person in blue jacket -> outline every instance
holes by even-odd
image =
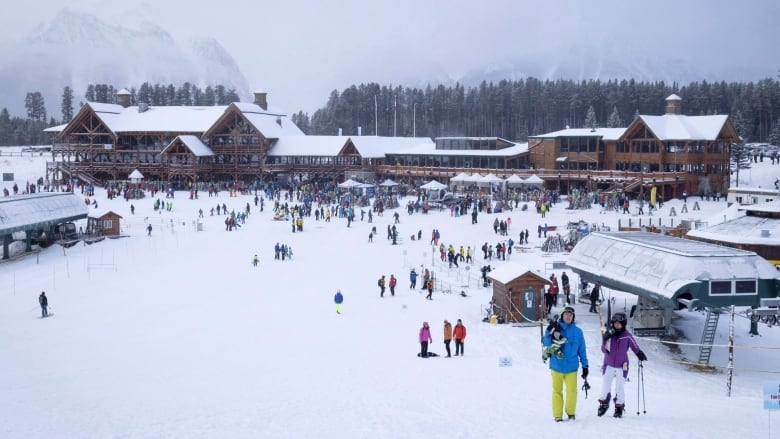
[[[337,314],[341,314],[341,309],[343,301],[343,296],[340,290],[338,290],[334,297],[334,300]]]
[[[561,347],[561,356],[554,355],[548,359],[552,378],[552,408],[553,416],[556,422],[562,421],[564,408],[569,420],[575,419],[578,387],[577,382],[577,370],[582,366],[582,378],[586,379],[588,375],[588,363],[585,340],[582,331],[575,323],[575,309],[568,305],[563,311],[560,320],[552,321],[547,328],[542,338],[542,343],[546,348],[552,345],[554,339],[566,340]],[[566,386],[565,405],[563,390]]]

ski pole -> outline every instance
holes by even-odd
[[[646,405],[644,383],[643,365],[641,361],[640,362],[640,378],[642,389],[642,400],[643,414],[646,414]]]
[[[642,362],[640,361],[638,362],[637,375],[637,415],[638,417],[640,413],[639,409],[640,405],[640,383],[641,379],[640,375],[642,367]]]

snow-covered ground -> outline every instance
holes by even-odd
[[[329,223],[308,218],[301,233],[291,233],[289,222],[273,221],[270,201],[262,214],[252,203],[250,219],[238,231],[226,232],[222,216],[210,216],[210,208],[223,203],[230,209],[243,210],[253,197],[202,194],[197,201],[177,192],[171,212],[154,213],[151,198],[133,201],[135,216],[124,199],[107,200],[103,189],[96,192],[101,209],[109,208],[124,216],[122,228],[131,237],[64,249],[58,245],[0,264],[0,436],[10,438],[147,437],[390,438],[490,438],[559,436],[657,438],[780,437],[780,416],[763,409],[762,384],[780,381],[780,328],[760,327],[761,337],[749,337],[747,319],[737,316],[732,395],[727,398],[727,349],[716,347],[711,360],[716,373],[695,371],[680,361],[697,357],[696,347],[664,345],[653,339],[639,339],[650,360],[644,366],[644,397],[638,397],[637,363],[634,355],[627,390],[627,415],[622,419],[596,417],[600,362],[598,318],[578,303],[576,321],[585,331],[591,372],[589,393],[579,392],[576,422],[552,422],[550,372],[540,357],[539,328],[482,323],[490,292],[476,281],[483,261],[479,250],[474,266],[449,269],[434,256],[429,242],[431,230],[437,228],[445,245],[477,247],[502,240],[492,229],[493,219],[512,217],[511,236],[515,241],[521,228],[531,231],[530,252],[512,255],[510,260],[541,271],[567,255],[542,253],[535,229],[542,222],[561,227],[579,219],[614,227],[623,214],[565,210],[559,203],[543,221],[533,209],[481,216],[474,226],[468,217],[452,218],[447,211],[409,216],[400,210],[400,245],[393,246],[384,237],[393,212],[346,227],[346,220],[335,218]],[[434,351],[442,355],[442,321],[462,319],[468,330],[464,357],[419,359],[417,333],[423,321],[431,323]],[[465,290],[469,297],[435,291],[431,302],[407,286],[411,267],[427,267],[456,291]],[[43,175],[45,158],[3,157],[0,172],[14,172],[21,185]],[[674,325],[682,342],[698,343],[704,316],[698,312],[676,311]],[[766,162],[740,174],[741,185],[770,187],[780,168]],[[707,219],[726,207],[725,203],[700,201],[701,211],[690,211],[676,219]],[[395,296],[380,298],[376,281],[382,274],[400,278]],[[274,261],[272,248],[276,242],[293,246],[292,261]],[[54,317],[41,320],[36,297],[46,290]],[[610,291],[619,310],[631,309],[632,295]],[[681,201],[671,200],[653,217],[668,219],[670,207],[680,213]],[[332,297],[339,288],[346,297],[342,315],[336,314]],[[727,343],[728,318],[721,318],[716,345]],[[204,209],[203,232],[195,231],[198,208]],[[379,231],[372,244],[367,241],[372,224]],[[259,268],[250,264],[254,253],[260,256]],[[511,366],[501,367],[499,359],[511,357]],[[153,224],[152,237],[146,237],[146,223]],[[408,238],[422,229],[422,241]]]

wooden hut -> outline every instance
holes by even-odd
[[[543,316],[543,304],[545,287],[551,283],[541,272],[531,270],[519,264],[508,263],[492,271],[488,276],[492,281],[493,289],[492,299],[494,314],[508,322],[539,321]]]
[[[118,236],[121,232],[121,228],[120,221],[122,216],[110,210],[108,211],[97,211],[91,212],[88,216],[88,220],[86,234],[92,236],[96,237],[105,236]]]

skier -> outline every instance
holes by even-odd
[[[458,319],[453,331],[453,336],[455,340],[455,349],[456,351],[455,356],[464,356],[464,344],[466,336],[466,328],[462,323],[461,319]]]
[[[391,296],[394,296],[394,292],[396,284],[397,284],[397,280],[392,273],[389,280],[389,286],[391,294]]]
[[[428,293],[425,299],[432,300],[432,294],[434,286],[433,278],[429,278],[426,283],[426,287],[428,291]]]
[[[255,254],[253,258],[253,266],[256,267],[258,266],[259,258],[257,254]]]
[[[571,305],[570,286],[570,282],[566,272],[563,272],[561,277],[561,281],[567,305]]]
[[[41,307],[42,314],[42,318],[48,316],[48,311],[47,309],[48,305],[48,301],[47,297],[43,291],[39,296],[39,303]]]
[[[380,289],[380,297],[383,297],[383,295],[385,291],[385,275],[382,275],[380,279],[378,281],[378,285]]]
[[[591,304],[590,307],[589,312],[594,313],[598,313],[596,308],[599,304],[600,294],[601,294],[600,287],[600,283],[596,282],[589,296]]]
[[[585,340],[582,331],[575,323],[575,311],[573,307],[565,307],[560,320],[551,322],[548,326],[542,339],[542,344],[546,347],[553,345],[553,332],[559,332],[561,337],[567,340],[562,346],[562,359],[555,356],[550,357],[549,366],[551,372],[553,392],[552,397],[552,408],[553,416],[556,422],[563,422],[564,400],[563,387],[566,386],[565,410],[569,420],[573,420],[575,416],[577,399],[577,371],[581,363],[582,369],[582,378],[586,379],[588,375],[588,363]]]
[[[443,336],[445,348],[447,352],[447,357],[450,358],[451,356],[450,344],[452,339],[453,333],[452,327],[450,322],[445,319],[444,321]]]
[[[432,339],[428,322],[424,322],[419,332],[419,340],[421,347],[421,351],[419,356],[422,358],[428,358],[428,347],[429,343],[432,343]]]
[[[343,301],[343,296],[340,290],[337,290],[337,292],[334,296],[334,300],[337,314],[341,314],[341,309]]]
[[[152,225],[150,224],[149,224],[146,229],[149,237],[150,236],[151,236],[152,229]]]
[[[625,400],[624,386],[629,370],[628,348],[632,350],[637,357],[640,363],[648,359],[639,347],[634,337],[626,328],[627,318],[625,313],[619,312],[613,315],[610,322],[610,328],[603,335],[601,350],[604,354],[604,358],[602,366],[603,382],[597,415],[602,416],[609,409],[612,383],[615,379],[615,391],[613,397],[615,405],[614,417],[619,418],[623,415]]]
[[[412,289],[416,288],[416,284],[417,276],[418,276],[414,268],[412,268],[409,276],[410,278],[410,289]]]

